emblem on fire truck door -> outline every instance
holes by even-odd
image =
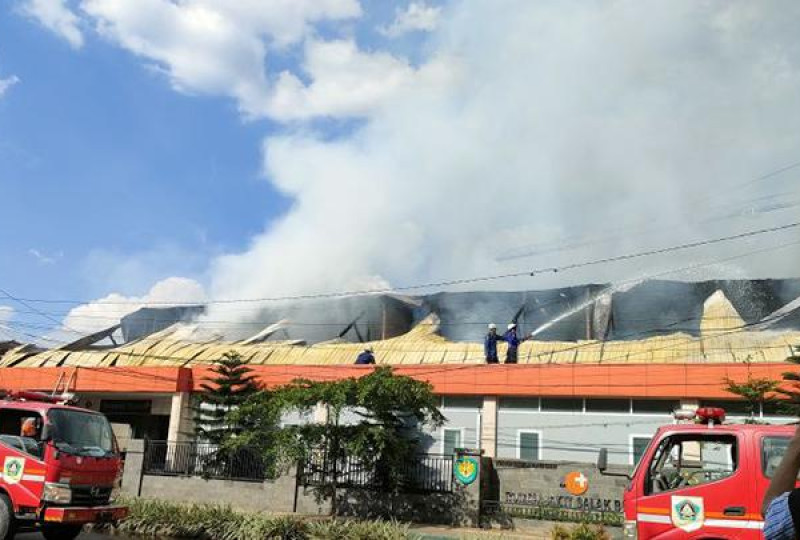
[[[17,457],[6,457],[3,468],[3,479],[9,484],[17,484],[22,478],[26,459]]]
[[[685,531],[689,532],[697,530],[703,526],[704,518],[704,505],[702,497],[671,496],[671,519],[673,524],[677,527]]]

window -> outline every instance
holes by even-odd
[[[42,430],[43,420],[37,412],[26,410],[21,410],[9,408],[0,409],[0,443],[10,446],[18,450],[35,456],[41,458],[44,446],[39,439]],[[22,425],[25,420],[30,418],[34,419],[36,428],[34,436],[23,436],[22,431]]]
[[[499,402],[499,408],[504,409],[508,409],[531,410],[535,411],[539,410],[539,398],[501,398]]]
[[[541,398],[541,410],[551,412],[582,412],[583,408],[583,400],[580,398]]]
[[[633,400],[633,410],[634,414],[660,414],[671,415],[675,410],[680,409],[680,402],[672,400]]]
[[[637,436],[635,435],[631,437],[631,465],[638,465],[639,461],[640,461],[652,439],[650,436]]]
[[[462,447],[462,429],[444,429],[444,434],[443,441],[444,445],[443,452],[446,455],[451,455],[455,453],[455,449]]]
[[[448,396],[443,398],[443,408],[456,409],[465,409],[478,410],[482,408],[483,402],[481,397],[458,397]]]
[[[770,436],[764,438],[762,442],[762,470],[764,475],[769,478],[773,476],[787,449],[790,441],[790,437],[785,437]]]
[[[538,461],[540,458],[540,436],[539,432],[533,431],[520,431],[518,434],[518,459],[526,461]]]
[[[649,469],[645,490],[647,494],[669,491],[689,486],[696,486],[724,479],[733,474],[737,467],[737,454],[736,437],[727,435],[683,435],[666,438],[660,443]]]
[[[791,404],[781,401],[767,401],[762,404],[763,414],[765,416],[786,416],[790,417],[793,416],[790,411],[787,411],[787,405]]]
[[[585,408],[586,412],[600,412],[623,413],[630,413],[630,400],[626,399],[586,399]]]
[[[715,407],[724,409],[726,413],[726,416],[750,416],[750,413],[747,402],[742,400],[710,400],[708,401],[701,401],[700,407]],[[759,411],[755,410],[755,415],[759,416]]]

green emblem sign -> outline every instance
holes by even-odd
[[[479,470],[479,463],[474,457],[464,456],[460,456],[456,461],[454,465],[454,474],[457,481],[464,485],[468,485],[472,483],[476,480]]]
[[[22,479],[25,462],[25,458],[13,457],[6,457],[3,469],[3,477],[7,484],[16,484]]]

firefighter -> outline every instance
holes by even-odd
[[[375,360],[374,353],[373,349],[371,347],[367,347],[363,352],[359,354],[356,360],[355,365],[366,365],[375,364]]]
[[[498,364],[499,362],[497,350],[497,342],[503,340],[501,336],[497,334],[497,325],[493,323],[488,325],[488,331],[484,341],[484,349],[486,361],[487,364]]]
[[[518,357],[518,350],[519,344],[533,337],[532,333],[530,337],[519,337],[517,333],[517,327],[516,323],[510,323],[507,328],[507,332],[503,335],[502,339],[508,343],[507,355],[505,363],[508,364],[516,364]]]

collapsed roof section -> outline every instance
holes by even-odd
[[[529,340],[520,345],[519,364],[599,364],[781,362],[791,355],[794,347],[800,346],[800,327],[778,331],[771,329],[769,325],[795,311],[790,302],[751,324],[742,314],[722,289],[710,293],[700,304],[699,311],[690,305],[695,332],[688,332],[676,324],[673,331],[631,339]],[[0,357],[0,367],[38,367],[187,366],[210,363],[228,352],[236,352],[253,365],[329,365],[352,364],[365,344],[343,341],[342,331],[350,332],[348,325],[332,339],[308,345],[304,340],[278,339],[284,324],[274,325],[245,339],[225,340],[197,324],[176,323],[160,331],[117,347],[76,350],[74,345],[46,351],[26,345],[13,348]],[[412,364],[479,364],[484,362],[482,343],[478,341],[453,341],[447,337],[447,327],[436,313],[430,313],[405,332],[393,337],[369,341],[379,364],[403,365]],[[572,317],[597,328],[605,317],[605,333],[614,330],[614,295],[599,287],[598,293],[571,311],[551,316],[552,329]],[[519,293],[484,293],[470,297],[463,293],[442,301],[442,295],[436,299],[441,313],[449,314],[451,321],[461,314],[453,306],[471,302],[472,309],[498,317],[509,314],[522,324],[524,309],[507,307],[505,312],[491,310],[492,303],[512,302]],[[654,315],[672,317],[676,321],[684,323],[685,311],[675,309]],[[674,284],[660,290],[668,299],[675,295]],[[435,302],[427,301],[413,309],[430,309]],[[593,306],[600,306],[602,313],[585,314]],[[482,337],[485,328],[481,326],[476,329]],[[473,327],[453,324],[454,328]]]

